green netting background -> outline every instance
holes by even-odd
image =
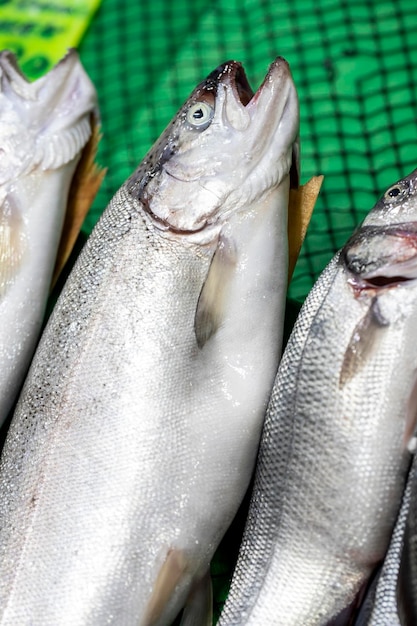
[[[81,58],[97,88],[101,111],[103,137],[99,152],[99,162],[109,170],[83,228],[85,234],[90,231],[113,194],[133,170],[196,84],[218,65],[231,58],[242,61],[254,89],[261,83],[270,62],[279,54],[289,61],[299,93],[301,115],[302,183],[314,174],[325,174],[325,179],[289,291],[290,298],[301,302],[332,255],[344,242],[387,186],[417,167],[416,83],[417,79],[417,0],[193,0],[103,0],[80,46]],[[216,616],[224,598],[244,518],[243,510],[223,542],[213,564]]]
[[[84,227],[88,233],[114,192],[131,172],[194,86],[219,64],[230,58],[242,61],[254,89],[259,85],[270,63],[278,53],[289,60],[299,93],[301,112],[302,181],[319,172],[326,176],[289,292],[290,297],[302,301],[325,264],[346,239],[385,188],[416,167],[417,9],[416,0],[280,0],[193,0],[104,0],[80,47],[81,57],[97,88],[101,107],[103,138],[98,160],[110,169]]]
[[[104,0],[80,47],[82,59],[97,88],[101,107],[103,137],[98,160],[108,168],[108,174],[84,226],[85,232],[89,232],[112,195],[132,171],[192,89],[216,66],[230,58],[241,60],[254,89],[261,83],[270,62],[279,54],[289,61],[299,93],[301,113],[302,183],[315,174],[324,173],[325,179],[289,291],[290,298],[302,301],[326,263],[344,242],[387,186],[417,167],[416,85],[417,81],[417,2],[413,0],[291,0],[278,2],[270,0],[151,0]],[[224,596],[244,517],[242,513],[224,541],[213,566],[217,614]]]

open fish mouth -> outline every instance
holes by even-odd
[[[252,89],[242,64],[238,61],[230,60],[217,67],[197,88],[195,99],[209,102],[214,108],[218,107],[222,110],[218,118],[224,123],[226,119],[236,130],[246,132],[248,145],[266,145],[265,137],[275,138],[278,128],[293,128],[295,119],[298,125],[298,116],[294,115],[295,102],[296,96],[290,68],[288,62],[282,57],[278,56],[270,65],[264,78],[256,91]],[[292,160],[290,171],[290,188],[298,188],[300,180],[299,153],[299,141],[293,141]],[[221,85],[228,92],[226,105],[218,96]],[[193,177],[188,175],[184,178],[177,176],[177,180],[188,181],[197,180],[198,176]],[[229,118],[229,113],[234,113],[234,116]],[[235,104],[231,105],[230,100],[234,100]],[[175,178],[173,172],[168,172]],[[239,110],[241,117],[239,121]]]
[[[236,61],[231,60],[226,62],[219,66],[208,76],[206,89],[210,89],[212,84],[217,87],[217,84],[226,80],[229,81],[236,99],[244,106],[248,104],[254,96],[254,92],[250,85],[243,67],[241,63]]]
[[[219,87],[223,86],[231,93],[237,105],[243,109],[247,110],[246,116],[248,120],[268,114],[269,118],[286,118],[290,104],[290,94],[292,83],[291,71],[287,62],[283,57],[277,57],[270,65],[264,79],[256,91],[253,90],[249,82],[242,64],[237,61],[231,60],[222,64],[212,71],[204,81],[196,88],[193,102],[206,101],[215,107],[224,105],[216,103],[219,92]]]
[[[298,101],[295,88],[287,62],[279,56],[270,66],[262,83],[255,93],[251,87],[241,62],[228,61],[215,69],[198,85],[144,160],[144,166],[132,175],[129,186],[131,193],[137,197],[157,228],[177,234],[189,235],[199,233],[207,227],[206,235],[210,239],[232,212],[236,212],[279,186],[289,173],[291,186],[298,186],[298,132],[299,124]]]
[[[250,103],[255,104],[259,98],[262,92],[273,82],[278,82],[280,78],[283,79],[290,77],[290,70],[287,61],[282,57],[277,57],[270,65],[266,75],[256,92],[252,88],[249,82],[242,64],[236,61],[230,60],[216,68],[208,77],[206,81],[208,89],[212,84],[215,85],[226,80],[230,83],[236,99],[245,107]]]
[[[366,278],[361,281],[361,285],[364,289],[368,288],[375,289],[380,289],[390,287],[395,287],[401,283],[405,283],[415,279],[415,277],[396,275],[391,276],[380,274],[382,275],[377,275]]]
[[[382,289],[394,287],[417,279],[417,221],[403,224],[397,224],[389,228],[383,228],[372,226],[365,226],[356,234],[350,240],[343,250],[342,257],[346,267],[351,275],[349,282],[355,290]]]

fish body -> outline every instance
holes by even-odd
[[[40,331],[65,212],[70,184],[82,150],[91,135],[90,117],[97,105],[95,89],[81,66],[77,53],[73,50],[46,75],[30,84],[20,72],[13,55],[7,51],[0,52],[0,148],[2,155],[0,165],[0,424],[5,420],[15,400],[30,362]]]
[[[417,513],[417,459],[414,455],[402,501],[401,506],[386,556],[379,572],[369,589],[360,611],[358,618],[355,622],[355,626],[413,626],[417,620],[417,579],[416,575]]]
[[[390,551],[393,555],[389,563],[383,565],[386,570],[386,578],[390,580],[391,588],[396,590],[391,597],[396,600],[398,614],[401,626],[413,626],[417,621],[417,461],[415,453],[410,471],[398,521],[391,540]],[[379,614],[384,615],[383,597],[375,605],[375,611],[379,610]],[[405,517],[405,524],[403,532],[402,521]],[[379,618],[377,612],[373,624]]]
[[[307,626],[348,623],[371,574],[384,558],[400,505],[411,456],[408,447],[412,447],[415,424],[417,354],[415,349],[417,309],[417,204],[417,170],[389,189],[368,215],[361,226],[323,272],[304,304],[284,353],[273,389],[262,436],[249,515],[229,595],[219,622],[220,626],[241,625]]]
[[[168,625],[187,602],[189,623],[209,623],[197,598],[208,598],[205,582],[212,554],[240,504],[252,472],[264,413],[279,358],[287,273],[287,211],[290,171],[298,135],[298,105],[294,85],[286,62],[278,57],[254,96],[239,63],[229,62],[214,71],[192,94],[136,171],[118,191],[92,233],[71,274],[39,344],[5,444],[0,469],[0,624],[28,626],[69,625]]]

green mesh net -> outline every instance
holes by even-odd
[[[171,0],[103,0],[80,46],[81,58],[97,89],[100,103],[103,136],[98,160],[109,171],[82,229],[89,233],[112,196],[134,169],[194,87],[218,65],[229,59],[241,60],[254,89],[260,84],[271,61],[278,55],[284,56],[290,64],[299,95],[301,115],[302,183],[315,174],[325,174],[324,182],[289,290],[290,301],[302,302],[323,268],[387,187],[416,167],[417,5],[414,0]],[[0,0],[0,39],[22,56],[26,42],[24,38],[17,43],[9,34],[14,29],[23,36],[35,35],[42,22],[30,0]],[[212,568],[217,618],[225,597],[245,518],[246,502],[218,550]],[[53,49],[43,48],[43,56],[34,56],[31,67],[23,65],[25,71],[42,72]],[[19,30],[13,20],[14,9],[27,11],[29,31]],[[81,17],[96,5],[96,0],[84,4],[74,0],[71,11]],[[58,0],[41,3],[47,15],[60,4]],[[64,14],[72,2],[68,0],[59,6]],[[59,30],[59,20],[51,26],[50,34]]]
[[[273,0],[193,0],[158,0],[135,2],[124,0],[104,0],[80,48],[82,59],[97,88],[101,106],[103,138],[99,156],[99,161],[110,169],[84,227],[89,232],[111,196],[132,171],[196,84],[218,65],[231,58],[241,61],[254,88],[260,84],[271,61],[279,54],[289,61],[299,93],[301,113],[302,183],[315,173],[326,175],[322,189],[289,291],[290,298],[302,301],[326,263],[347,238],[386,187],[415,168],[417,55],[417,3],[413,0],[292,0],[277,2]]]

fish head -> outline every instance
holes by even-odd
[[[0,54],[0,185],[4,185],[38,168],[42,170],[55,169],[71,161],[85,144],[91,133],[90,115],[97,112],[96,92],[81,64],[76,50],[72,50],[49,72],[34,82],[30,82],[19,69],[16,58],[10,51],[4,50]]]
[[[364,225],[374,225],[387,226],[391,227],[395,224],[417,222],[417,168],[407,176],[401,179],[387,189],[363,222]]]
[[[279,56],[271,65],[263,82],[257,91],[253,93],[241,64],[234,61],[227,62],[216,69],[195,89],[128,183],[129,192],[139,200],[158,228],[179,233],[206,233],[216,229],[232,213],[248,207],[281,183],[291,173],[294,184],[298,185],[298,146],[299,116],[297,95],[287,62]]]
[[[357,290],[378,291],[414,281],[417,277],[417,169],[412,173],[389,187],[344,247],[341,257],[352,277],[352,284]]]

